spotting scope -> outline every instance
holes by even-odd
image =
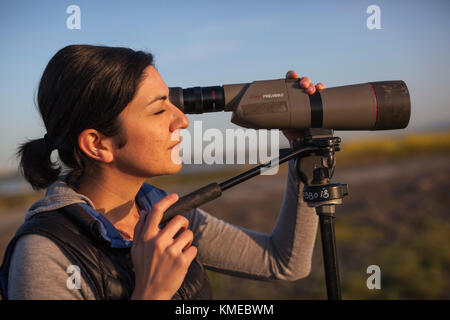
[[[299,85],[299,79],[277,79],[271,80],[255,81],[251,83],[232,84],[219,86],[186,88],[174,87],[170,88],[170,101],[186,114],[197,114],[211,112],[229,111],[233,112],[231,121],[235,124],[246,128],[263,129],[298,129],[319,128],[339,130],[384,130],[405,128],[409,124],[410,114],[410,99],[408,89],[405,83],[401,80],[372,82],[328,88],[318,91],[313,95],[308,95]]]

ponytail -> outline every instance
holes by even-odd
[[[46,188],[51,184],[57,180],[62,168],[56,166],[51,160],[51,155],[53,148],[46,142],[44,138],[40,138],[42,139],[30,140],[20,145],[17,155],[20,159],[19,169],[25,178],[35,190]]]

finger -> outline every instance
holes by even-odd
[[[302,79],[301,77],[300,83],[300,87],[304,89],[306,89],[310,86],[311,82],[309,78],[307,77],[303,77]]]
[[[191,264],[197,254],[198,251],[196,247],[194,246],[191,246],[183,252],[190,265]]]
[[[325,85],[324,84],[320,82],[321,83],[316,84],[316,88],[317,90],[321,90],[325,89]]]
[[[311,94],[310,95],[315,93],[316,89],[313,83],[310,83],[309,87],[305,90],[307,94]]]
[[[181,230],[185,230],[188,228],[189,222],[185,217],[178,215],[177,215],[169,221],[162,231],[161,236],[168,237],[171,239]]]
[[[173,249],[177,252],[181,252],[189,248],[193,241],[193,232],[188,229],[183,232],[177,237],[172,245]]]
[[[166,210],[173,204],[178,201],[178,194],[170,194],[163,198],[154,205],[149,213],[145,223],[143,231],[147,239],[152,237],[159,231],[158,227]]]
[[[299,78],[298,74],[293,70],[289,70],[286,74],[286,78],[291,79],[295,79]]]

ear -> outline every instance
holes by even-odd
[[[112,138],[107,137],[103,135],[95,129],[86,129],[81,132],[78,138],[78,145],[81,150],[89,157],[101,162],[108,163],[112,162],[114,158],[113,155],[113,145]]]

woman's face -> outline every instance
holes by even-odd
[[[124,147],[114,150],[114,164],[120,171],[133,176],[146,178],[166,174],[173,174],[179,171],[182,166],[179,155],[180,129],[188,128],[189,122],[186,116],[175,106],[169,100],[169,90],[156,69],[151,65],[144,70],[144,77],[133,99],[124,110],[120,113],[119,118],[127,141]]]

